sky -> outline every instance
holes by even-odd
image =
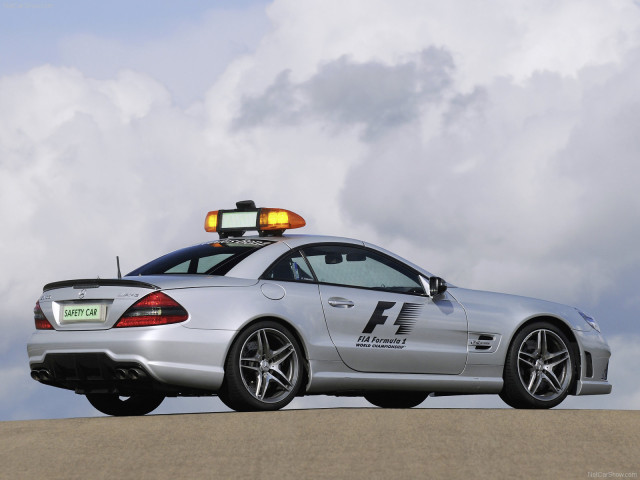
[[[637,311],[640,306],[640,196],[635,188],[640,178],[640,2],[631,0],[492,0],[413,0],[135,1],[0,0],[0,323],[0,421],[98,415],[83,397],[31,381],[25,346],[34,328],[32,310],[44,284],[60,279],[116,276],[116,254],[126,272],[166,252],[209,239],[202,226],[207,211],[234,207],[236,200],[253,199],[261,206],[289,208],[301,214],[308,224],[301,232],[363,238],[395,252],[459,286],[538,297],[580,307],[597,318],[613,351],[610,368],[611,396],[568,397],[563,408],[639,409],[640,394]],[[428,398],[423,408],[505,407],[497,396]],[[217,399],[167,399],[158,413],[225,410]],[[293,400],[292,408],[365,406],[361,399],[313,397]]]

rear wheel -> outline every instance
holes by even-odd
[[[421,392],[388,391],[387,391],[381,391],[377,392],[370,392],[364,395],[364,397],[369,403],[382,408],[412,408],[419,405],[427,398],[428,394]]]
[[[115,416],[137,416],[144,415],[153,411],[161,404],[165,397],[159,394],[137,394],[127,397],[122,397],[116,394],[87,394],[86,396],[91,405],[104,414]]]
[[[240,334],[232,346],[225,364],[225,379],[218,397],[228,406],[237,411],[276,410],[285,406],[296,396],[302,385],[303,360],[301,347],[293,334],[286,328],[276,322],[264,321],[252,325]]]
[[[572,384],[575,366],[575,355],[569,341],[562,331],[552,324],[547,322],[537,322],[527,326],[516,335],[508,351],[504,373],[504,386],[500,396],[509,405],[515,408],[552,408],[561,403],[566,397]]]

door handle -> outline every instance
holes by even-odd
[[[350,308],[354,306],[354,302],[350,300],[340,297],[331,297],[328,301],[329,305],[333,307],[340,308]]]

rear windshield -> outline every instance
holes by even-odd
[[[257,239],[222,239],[216,242],[198,245],[178,250],[158,258],[130,272],[127,276],[138,276],[166,274],[191,274],[214,275],[224,275],[240,261],[271,242]]]

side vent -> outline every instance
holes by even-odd
[[[492,353],[496,351],[500,343],[501,335],[493,333],[488,333],[470,332],[468,336],[468,351],[475,353]]]
[[[585,352],[586,373],[585,376],[589,378],[593,378],[593,365],[592,356],[590,352]]]
[[[477,350],[489,350],[494,339],[493,336],[487,335],[480,335],[477,342],[478,343],[475,348]]]

